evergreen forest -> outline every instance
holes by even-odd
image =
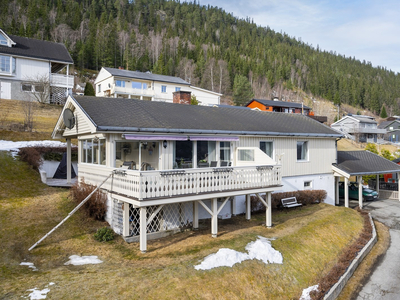
[[[193,2],[152,0],[0,0],[0,28],[10,34],[64,43],[70,52],[76,68],[98,70],[102,67],[122,67],[130,70],[149,71],[159,74],[178,76],[194,85],[233,97],[236,104],[241,105],[251,100],[235,97],[239,91],[249,89],[246,95],[269,100],[274,96],[282,97],[284,91],[301,90],[315,97],[325,98],[337,104],[344,103],[380,114],[383,105],[389,115],[398,114],[400,99],[400,75],[385,68],[372,66],[371,62],[361,61],[354,57],[347,57],[332,51],[321,51],[318,46],[310,45],[285,33],[276,32],[270,28],[258,26],[250,18],[240,19],[220,8]]]

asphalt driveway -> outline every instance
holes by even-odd
[[[391,299],[400,299],[400,215],[400,201],[396,200],[377,200],[379,201],[368,202],[364,202],[364,209],[370,211],[373,218],[383,223],[391,229],[389,229],[391,241],[390,245],[386,253],[371,275],[367,283],[363,287],[356,300],[369,299],[367,300],[378,299],[388,300]]]

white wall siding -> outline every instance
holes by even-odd
[[[336,163],[336,156],[335,139],[321,138],[308,138],[270,137],[245,137],[241,136],[238,147],[259,147],[259,141],[273,141],[274,145],[274,155],[273,159],[279,163],[278,159],[281,158],[282,172],[282,176],[292,176],[310,174],[315,174],[332,173],[332,163]],[[297,141],[308,141],[308,146],[309,154],[308,161],[302,162],[297,162]]]
[[[15,79],[18,79],[23,81],[26,80],[32,80],[37,79],[38,76],[42,76],[44,75],[49,76],[50,70],[50,66],[48,61],[33,60],[31,59],[17,58],[16,61],[16,75]]]

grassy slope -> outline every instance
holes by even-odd
[[[240,299],[247,298],[265,298],[288,299],[300,296],[302,289],[317,283],[320,276],[329,270],[339,252],[357,236],[362,227],[362,218],[353,210],[321,204],[287,212],[273,211],[273,229],[268,229],[260,224],[266,219],[264,214],[253,215],[252,221],[245,221],[243,216],[219,222],[219,237],[215,239],[210,237],[209,221],[204,224],[205,228],[196,232],[185,232],[172,237],[148,242],[149,253],[140,254],[137,244],[127,244],[119,237],[111,243],[98,243],[92,238],[96,228],[103,227],[104,223],[85,220],[80,211],[30,253],[27,249],[65,217],[73,206],[67,198],[67,190],[46,187],[39,182],[38,175],[23,163],[17,162],[4,152],[0,152],[0,165],[13,166],[12,168],[0,168],[1,190],[4,190],[0,203],[0,241],[2,245],[0,259],[0,290],[5,299],[17,299],[28,295],[27,289],[33,288],[44,289],[48,283],[55,282],[54,286],[50,287],[49,299],[132,299],[155,298],[199,299],[222,298]],[[208,271],[197,271],[192,267],[199,263],[204,257],[225,247],[243,251],[248,242],[255,240],[258,235],[276,238],[272,245],[284,255],[284,265],[266,265],[258,261],[247,261],[232,268],[219,268]],[[74,255],[97,255],[105,262],[99,265],[64,266],[69,256]],[[35,272],[19,264],[24,260],[34,263],[39,270]]]

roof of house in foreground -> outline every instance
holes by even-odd
[[[156,74],[145,72],[133,71],[113,68],[103,67],[103,68],[113,76],[123,77],[130,78],[146,80],[152,81],[156,81],[172,83],[186,85],[190,85],[189,83],[182,79],[178,77],[163,75]]]
[[[34,58],[47,60],[72,64],[73,60],[64,44],[29,38],[12,35],[7,36],[16,44],[11,47],[4,46],[0,46],[0,53],[18,56]]]
[[[382,174],[396,172],[400,172],[400,165],[399,165],[376,154],[368,151],[337,151],[337,164],[333,165],[341,170],[352,176],[359,175],[378,174]]]
[[[91,120],[98,131],[135,132],[173,133],[220,134],[251,135],[274,135],[312,137],[342,137],[340,133],[308,117],[298,114],[287,114],[239,109],[228,107],[215,107],[199,106],[130,99],[74,96],[75,101]]]

